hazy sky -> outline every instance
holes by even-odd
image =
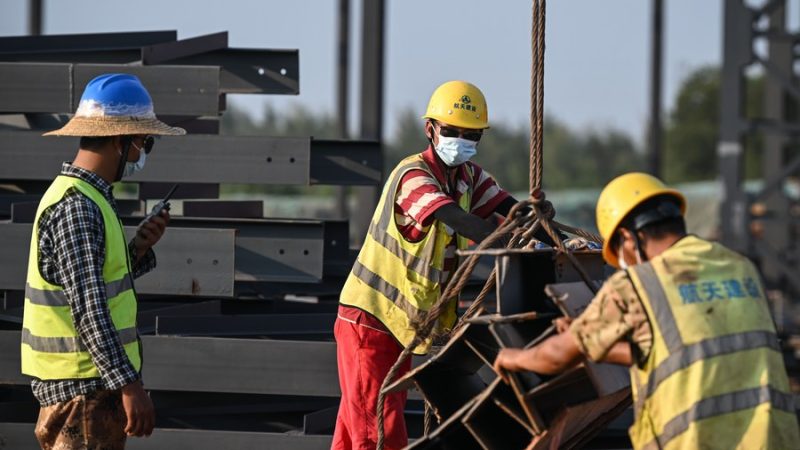
[[[449,79],[465,79],[478,85],[487,96],[491,121],[524,125],[528,124],[530,61],[531,0],[387,0],[385,131],[390,134],[394,131],[397,113],[409,107],[422,114],[429,95],[437,85]],[[187,0],[141,0],[133,1],[45,0],[45,34],[162,30],[176,29],[180,38],[228,30],[230,46],[264,48],[296,48],[300,50],[300,96],[236,96],[229,100],[259,114],[266,101],[281,109],[301,104],[327,112],[335,111],[336,0],[227,0],[223,1]],[[545,103],[546,110],[575,128],[611,126],[621,128],[640,141],[647,122],[648,105],[650,0],[552,0],[547,3]],[[722,0],[666,0],[664,87],[665,109],[669,108],[681,80],[695,67],[720,63]],[[0,0],[0,35],[26,34],[27,0]],[[359,44],[361,0],[351,0],[352,19],[351,124],[357,125]]]

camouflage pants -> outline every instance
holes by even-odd
[[[125,430],[126,418],[122,405],[121,390],[101,391],[75,397],[70,400],[41,408],[35,430],[35,435],[43,450],[111,450],[124,449],[126,438]]]

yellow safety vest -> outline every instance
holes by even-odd
[[[633,365],[631,372],[636,420],[629,431],[635,449],[800,449],[800,435],[792,397],[772,318],[755,268],[747,259],[718,244],[687,236],[650,262],[633,266],[628,272],[647,312],[653,332],[653,345],[646,361],[640,366]]]
[[[110,204],[96,188],[77,178],[63,175],[57,177],[45,193],[39,205],[33,227],[28,265],[21,347],[22,373],[45,380],[97,378],[100,374],[84,345],[80,340],[73,324],[70,307],[62,287],[47,282],[39,272],[38,224],[43,211],[59,202],[70,188],[75,188],[99,206],[103,216],[105,232],[105,258],[102,270],[111,318],[129,359],[138,372],[141,367],[141,358],[136,325],[137,303],[129,268],[129,256],[122,225]]]
[[[454,231],[438,220],[434,220],[424,238],[418,242],[408,242],[398,230],[394,212],[395,197],[400,181],[409,170],[422,170],[430,174],[435,179],[430,169],[420,155],[413,155],[403,160],[391,173],[384,187],[381,199],[375,211],[363,246],[341,292],[340,303],[362,309],[379,319],[403,346],[410,344],[416,334],[411,324],[422,319],[439,297],[443,283],[442,274],[446,247],[453,237]],[[435,327],[440,331],[452,328],[456,319],[457,302],[453,300]],[[470,208],[473,186],[469,185],[459,200],[459,206],[468,212]],[[430,338],[413,350],[417,354],[426,354],[430,347]],[[457,235],[457,247],[462,250],[468,246],[468,239]],[[471,166],[465,165],[466,169],[471,171]]]

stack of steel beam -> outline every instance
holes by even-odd
[[[379,141],[316,140],[310,137],[232,136],[218,134],[227,94],[299,94],[298,51],[229,48],[227,32],[179,40],[175,31],[149,32],[0,38],[0,249],[0,331],[0,448],[38,448],[32,433],[38,407],[30,392],[29,379],[20,373],[19,347],[26,262],[35,206],[64,161],[72,160],[78,139],[41,137],[41,132],[59,127],[75,109],[86,82],[102,72],[135,73],[150,90],[158,116],[168,124],[187,128],[188,136],[161,138],[148,160],[147,169],[129,179],[138,185],[138,198],[119,202],[127,234],[131,234],[147,209],[147,201],[161,198],[174,182],[182,185],[173,197],[182,201],[182,214],[174,215],[168,230],[156,249],[159,267],[135,282],[140,301],[138,324],[144,348],[143,380],[157,408],[157,428],[150,439],[131,439],[129,448],[158,449],[281,448],[328,449],[339,396],[332,330],[338,292],[353,260],[347,220],[289,220],[263,217],[262,201],[220,201],[220,184],[283,185],[378,185],[381,181],[382,154]]]

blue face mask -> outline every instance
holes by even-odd
[[[452,167],[458,166],[470,160],[477,152],[477,141],[454,137],[445,137],[438,134],[438,143],[435,148],[437,154],[447,166]]]

